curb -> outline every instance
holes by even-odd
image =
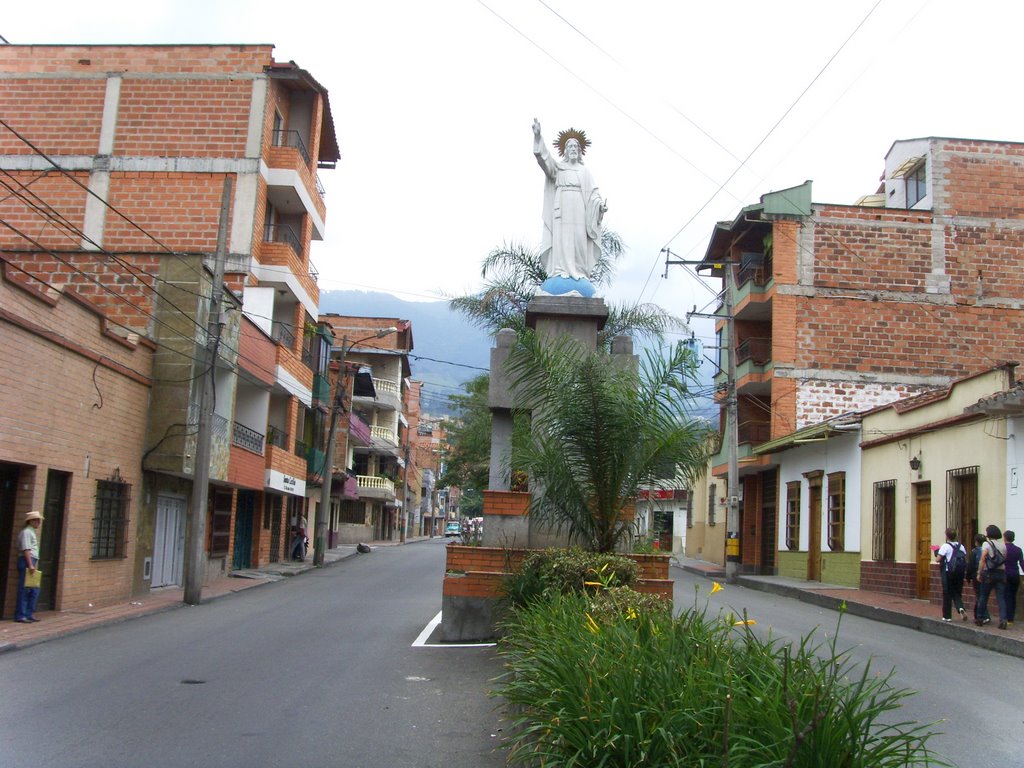
[[[857,602],[846,601],[839,598],[757,579],[748,579],[740,575],[736,581],[741,586],[802,601],[820,607],[839,611],[844,602],[848,614],[958,641],[1019,658],[1024,658],[1024,643],[1014,639],[975,630],[964,623],[947,623],[934,619],[914,616]]]

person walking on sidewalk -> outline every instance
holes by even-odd
[[[981,557],[979,563],[980,599],[983,618],[974,622],[979,625],[991,623],[991,619],[988,609],[988,599],[993,589],[996,594],[996,602],[999,615],[999,629],[1008,629],[1005,610],[1006,563],[1006,549],[1002,539],[1002,532],[996,525],[989,525],[986,529],[986,540],[982,547]]]
[[[976,534],[974,538],[974,547],[971,552],[968,561],[966,580],[973,586],[975,598],[973,613],[975,623],[979,623],[982,619],[987,618],[982,612],[982,606],[980,598],[979,565],[981,557],[982,546],[985,542],[985,537],[980,534]]]
[[[966,613],[963,606],[962,595],[964,580],[967,568],[967,555],[966,550],[957,540],[957,530],[948,527],[945,532],[946,542],[936,551],[936,558],[940,564],[940,573],[942,588],[942,620],[947,622],[951,621],[951,610],[954,604],[962,620],[966,620]]]
[[[1005,606],[1006,619],[1008,626],[1014,623],[1017,598],[1020,582],[1021,574],[1024,569],[1024,554],[1019,546],[1015,545],[1015,533],[1011,530],[1006,530],[1003,535],[1006,548],[1006,562],[1005,567],[1006,571]]]
[[[41,589],[37,586],[26,586],[26,577],[35,575],[39,557],[38,530],[44,517],[39,511],[31,511],[25,514],[25,526],[17,538],[18,557],[17,561],[18,581],[14,621],[18,623],[31,623],[39,620],[34,617],[34,613]]]

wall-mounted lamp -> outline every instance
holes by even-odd
[[[909,464],[910,468],[914,471],[920,470],[922,463],[919,457],[916,456],[910,459]]]

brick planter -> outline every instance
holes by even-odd
[[[441,637],[444,642],[463,642],[492,639],[496,636],[495,621],[498,603],[502,597],[502,580],[518,567],[529,550],[492,547],[474,547],[451,544],[447,548],[446,572],[443,583]],[[673,582],[668,578],[669,556],[658,554],[624,554],[640,565],[640,580],[636,587],[637,591],[658,595],[667,600],[672,601]]]

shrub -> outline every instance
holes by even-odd
[[[589,552],[577,548],[567,549],[549,549],[529,552],[524,558],[519,568],[504,580],[504,591],[508,604],[513,607],[525,605],[540,597],[581,592],[615,586],[628,587],[636,583],[640,574],[639,564],[627,557],[613,554]]]
[[[927,750],[928,727],[898,720],[890,715],[911,692],[890,686],[891,674],[876,676],[869,662],[858,669],[834,644],[817,644],[810,635],[794,646],[758,638],[746,623],[737,628],[732,617],[709,618],[703,611],[689,610],[674,619],[668,611],[601,611],[594,600],[604,599],[611,589],[600,596],[573,593],[535,602],[509,616],[500,650],[508,669],[497,692],[516,714],[510,761],[553,768],[575,766],[676,766],[725,765],[735,768],[762,766],[866,766],[944,765]]]

